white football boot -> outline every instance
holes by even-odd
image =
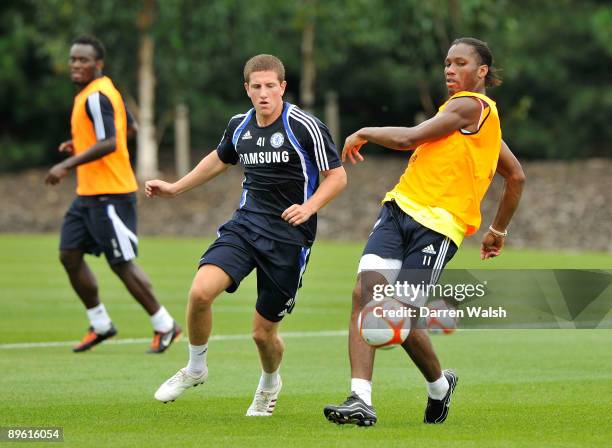
[[[246,416],[268,417],[272,415],[276,405],[278,397],[282,387],[282,382],[279,375],[279,381],[277,386],[274,390],[270,391],[263,390],[258,387],[255,393],[253,401],[247,411]]]
[[[208,370],[206,369],[200,377],[195,377],[189,374],[186,368],[182,368],[174,375],[161,385],[156,392],[154,396],[156,400],[166,403],[175,401],[184,391],[191,387],[195,387],[205,382],[208,377]]]

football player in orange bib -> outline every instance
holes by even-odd
[[[361,339],[357,325],[360,309],[371,299],[374,286],[380,283],[393,283],[399,280],[417,284],[435,284],[443,268],[456,252],[464,237],[474,234],[481,224],[480,204],[496,172],[505,178],[505,188],[496,215],[482,241],[480,258],[487,259],[500,255],[507,233],[507,228],[521,197],[524,175],[520,164],[502,139],[499,115],[494,101],[486,95],[485,87],[499,85],[500,81],[496,75],[491,52],[486,43],[474,38],[460,38],[453,42],[446,57],[444,71],[449,97],[435,116],[414,127],[369,127],[360,129],[346,139],[342,155],[353,163],[364,161],[359,149],[369,142],[400,151],[414,150],[404,173],[397,184],[384,198],[379,217],[369,238],[360,261],[357,280],[353,293],[351,322],[349,329],[349,353],[351,368],[351,394],[343,404],[325,407],[324,414],[328,420],[338,424],[374,425],[377,419],[371,400],[371,384],[375,350]],[[424,423],[443,423],[447,417],[452,394],[459,378],[451,369],[442,371],[426,330],[413,327],[402,346],[426,379],[428,394]],[[410,306],[419,307],[425,304],[426,296],[411,298]]]
[[[74,289],[86,308],[90,326],[80,343],[73,348],[73,352],[83,352],[115,335],[117,331],[104,305],[99,299],[96,279],[84,259],[85,252],[97,256],[103,252],[111,268],[149,315],[155,333],[148,353],[160,353],[166,350],[181,333],[181,329],[165,308],[158,303],[149,280],[145,274],[134,262],[137,253],[138,239],[136,233],[136,197],[137,183],[130,164],[127,142],[127,133],[134,132],[136,125],[126,108],[122,97],[109,77],[103,75],[105,48],[96,37],[82,36],[74,41],[70,51],[69,67],[72,80],[78,91],[75,97],[71,117],[71,129],[72,139],[61,144],[58,150],[72,155],[51,168],[44,181],[50,185],[56,185],[74,168],[77,174],[77,196],[65,216],[61,231],[60,258]]]

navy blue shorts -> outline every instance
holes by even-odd
[[[383,204],[377,221],[367,242],[359,266],[359,272],[368,271],[382,272],[388,282],[403,281],[414,283],[436,284],[443,269],[455,254],[458,248],[454,242],[445,236],[420,224],[407,214],[393,200]]]
[[[113,195],[79,196],[75,199],[65,215],[61,231],[60,250],[78,250],[98,256],[103,252],[110,264],[119,264],[136,258],[138,240],[136,234],[137,219],[136,214],[136,197],[135,193]]]
[[[293,310],[298,290],[302,284],[302,278],[307,265],[310,253],[310,247],[303,247],[270,239],[240,224],[231,221],[220,227],[218,238],[201,257],[199,267],[209,263],[218,266],[231,277],[233,283],[226,291],[230,293],[236,291],[240,283],[254,268],[257,272],[257,284],[258,296],[256,304],[256,311],[266,319],[276,323]]]

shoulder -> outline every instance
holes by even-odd
[[[252,114],[252,109],[246,112],[234,115],[229,119],[227,126],[227,130],[232,132],[237,129],[240,125],[245,123]]]
[[[315,141],[322,138],[322,134],[325,134],[329,132],[327,128],[323,122],[313,115],[305,111],[294,105],[289,105],[287,112],[287,120],[291,129],[299,139],[306,138]]]
[[[487,104],[476,96],[463,96],[459,97],[451,98],[443,112],[447,114],[453,114],[459,117],[469,123],[478,118]]]
[[[114,108],[112,103],[108,96],[102,91],[96,90],[89,93],[87,97],[86,104],[86,108],[88,113],[99,113],[112,112]]]
[[[92,84],[93,90],[99,91],[104,93],[110,97],[117,97],[122,98],[121,94],[118,89],[113,82],[112,79],[107,76],[103,76],[94,80]]]
[[[450,111],[457,113],[464,113],[471,114],[491,107],[495,105],[495,102],[490,98],[483,94],[465,91],[454,94],[448,101],[447,108]]]
[[[103,102],[109,101],[109,97],[101,90],[94,90],[90,92],[89,92],[87,96],[87,100],[88,102],[95,101],[105,101]]]

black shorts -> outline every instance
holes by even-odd
[[[261,235],[240,224],[231,221],[220,227],[218,238],[201,257],[198,268],[208,263],[218,266],[231,277],[233,283],[226,291],[230,293],[235,292],[241,282],[255,267],[257,271],[257,284],[258,296],[256,304],[256,309],[258,313],[269,321],[278,322],[294,308],[298,290],[302,284],[302,278],[307,265],[310,253],[310,247],[303,247],[274,240]]]
[[[118,264],[128,261],[136,257],[138,240],[136,234],[137,219],[136,214],[136,197],[135,193],[113,195],[79,196],[75,199],[65,215],[61,231],[60,250],[78,250],[98,256],[103,252],[110,264]]]
[[[366,244],[359,266],[359,272],[368,271],[375,271],[383,273],[389,283],[397,281],[415,283],[436,284],[443,269],[455,254],[458,248],[454,242],[445,236],[420,224],[407,214],[392,200],[383,204],[378,218]]]

